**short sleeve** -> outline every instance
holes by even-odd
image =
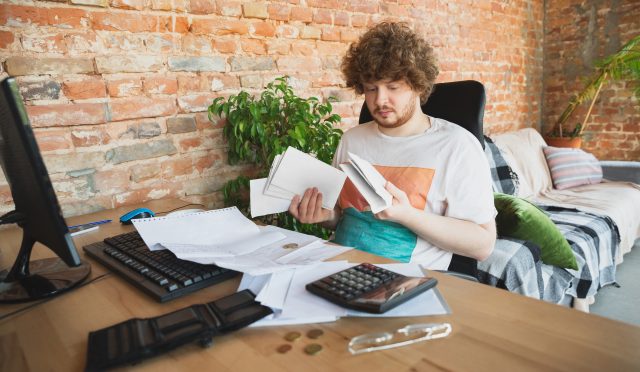
[[[450,163],[451,169],[447,169],[446,205],[445,216],[456,218],[482,224],[489,222],[495,218],[497,212],[494,206],[491,174],[488,163],[480,144],[474,137],[470,136],[462,136],[457,145],[453,147],[452,159]]]

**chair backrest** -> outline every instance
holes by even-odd
[[[480,142],[484,149],[483,124],[483,119],[486,96],[484,87],[480,82],[471,80],[440,83],[435,84],[433,91],[424,105],[422,105],[422,111],[428,115],[446,120],[459,125],[471,132]],[[359,119],[359,123],[366,123],[373,119],[365,103],[363,103]]]

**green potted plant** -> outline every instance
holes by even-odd
[[[589,124],[588,120],[603,85],[610,80],[624,80],[631,81],[636,85],[634,91],[636,97],[640,100],[640,35],[637,35],[628,42],[617,52],[596,63],[596,69],[581,91],[572,97],[569,103],[545,138],[547,145],[561,147],[580,147],[582,134]],[[582,122],[577,124],[570,131],[563,127],[576,108],[584,102],[590,102],[587,112]]]
[[[228,143],[228,160],[230,164],[247,163],[253,165],[255,178],[266,177],[275,156],[282,153],[290,146],[315,156],[320,160],[330,164],[342,134],[341,130],[335,127],[341,120],[340,116],[332,113],[331,99],[323,103],[317,97],[301,98],[295,94],[287,77],[279,77],[267,85],[265,90],[257,98],[244,90],[227,98],[217,97],[208,108],[209,120],[214,122],[222,118],[227,120],[222,133]],[[241,176],[227,182],[223,188],[225,205],[235,205],[247,215],[249,210],[249,177]],[[316,225],[307,225],[299,223],[286,212],[259,218],[261,222],[327,238],[330,233]]]

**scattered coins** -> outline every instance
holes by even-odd
[[[286,353],[292,349],[292,346],[289,344],[282,344],[284,345],[280,345],[277,349],[277,352],[282,354]]]
[[[301,333],[299,332],[294,331],[286,334],[284,338],[288,341],[291,342],[295,341],[296,340],[301,337]]]
[[[307,345],[304,349],[304,352],[309,355],[314,355],[318,353],[322,350],[322,346],[318,344],[315,343]]]
[[[313,329],[307,332],[307,337],[311,339],[316,339],[323,335],[325,333],[320,329]]]
[[[288,244],[284,244],[282,247],[286,249],[294,249],[299,247],[300,246],[296,243],[286,243]]]

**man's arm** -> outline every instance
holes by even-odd
[[[378,219],[389,220],[402,224],[422,238],[439,248],[482,261],[489,257],[493,249],[496,238],[496,232],[495,221],[491,221],[481,224],[455,218],[437,215],[432,213],[414,208],[410,203],[405,193],[389,182],[386,188],[394,197],[392,206],[375,215]]]
[[[336,227],[341,215],[341,210],[337,205],[333,210],[322,208],[322,195],[317,188],[308,188],[302,196],[297,195],[293,198],[289,208],[289,213],[298,220],[303,223],[319,223],[325,228],[335,230]]]

